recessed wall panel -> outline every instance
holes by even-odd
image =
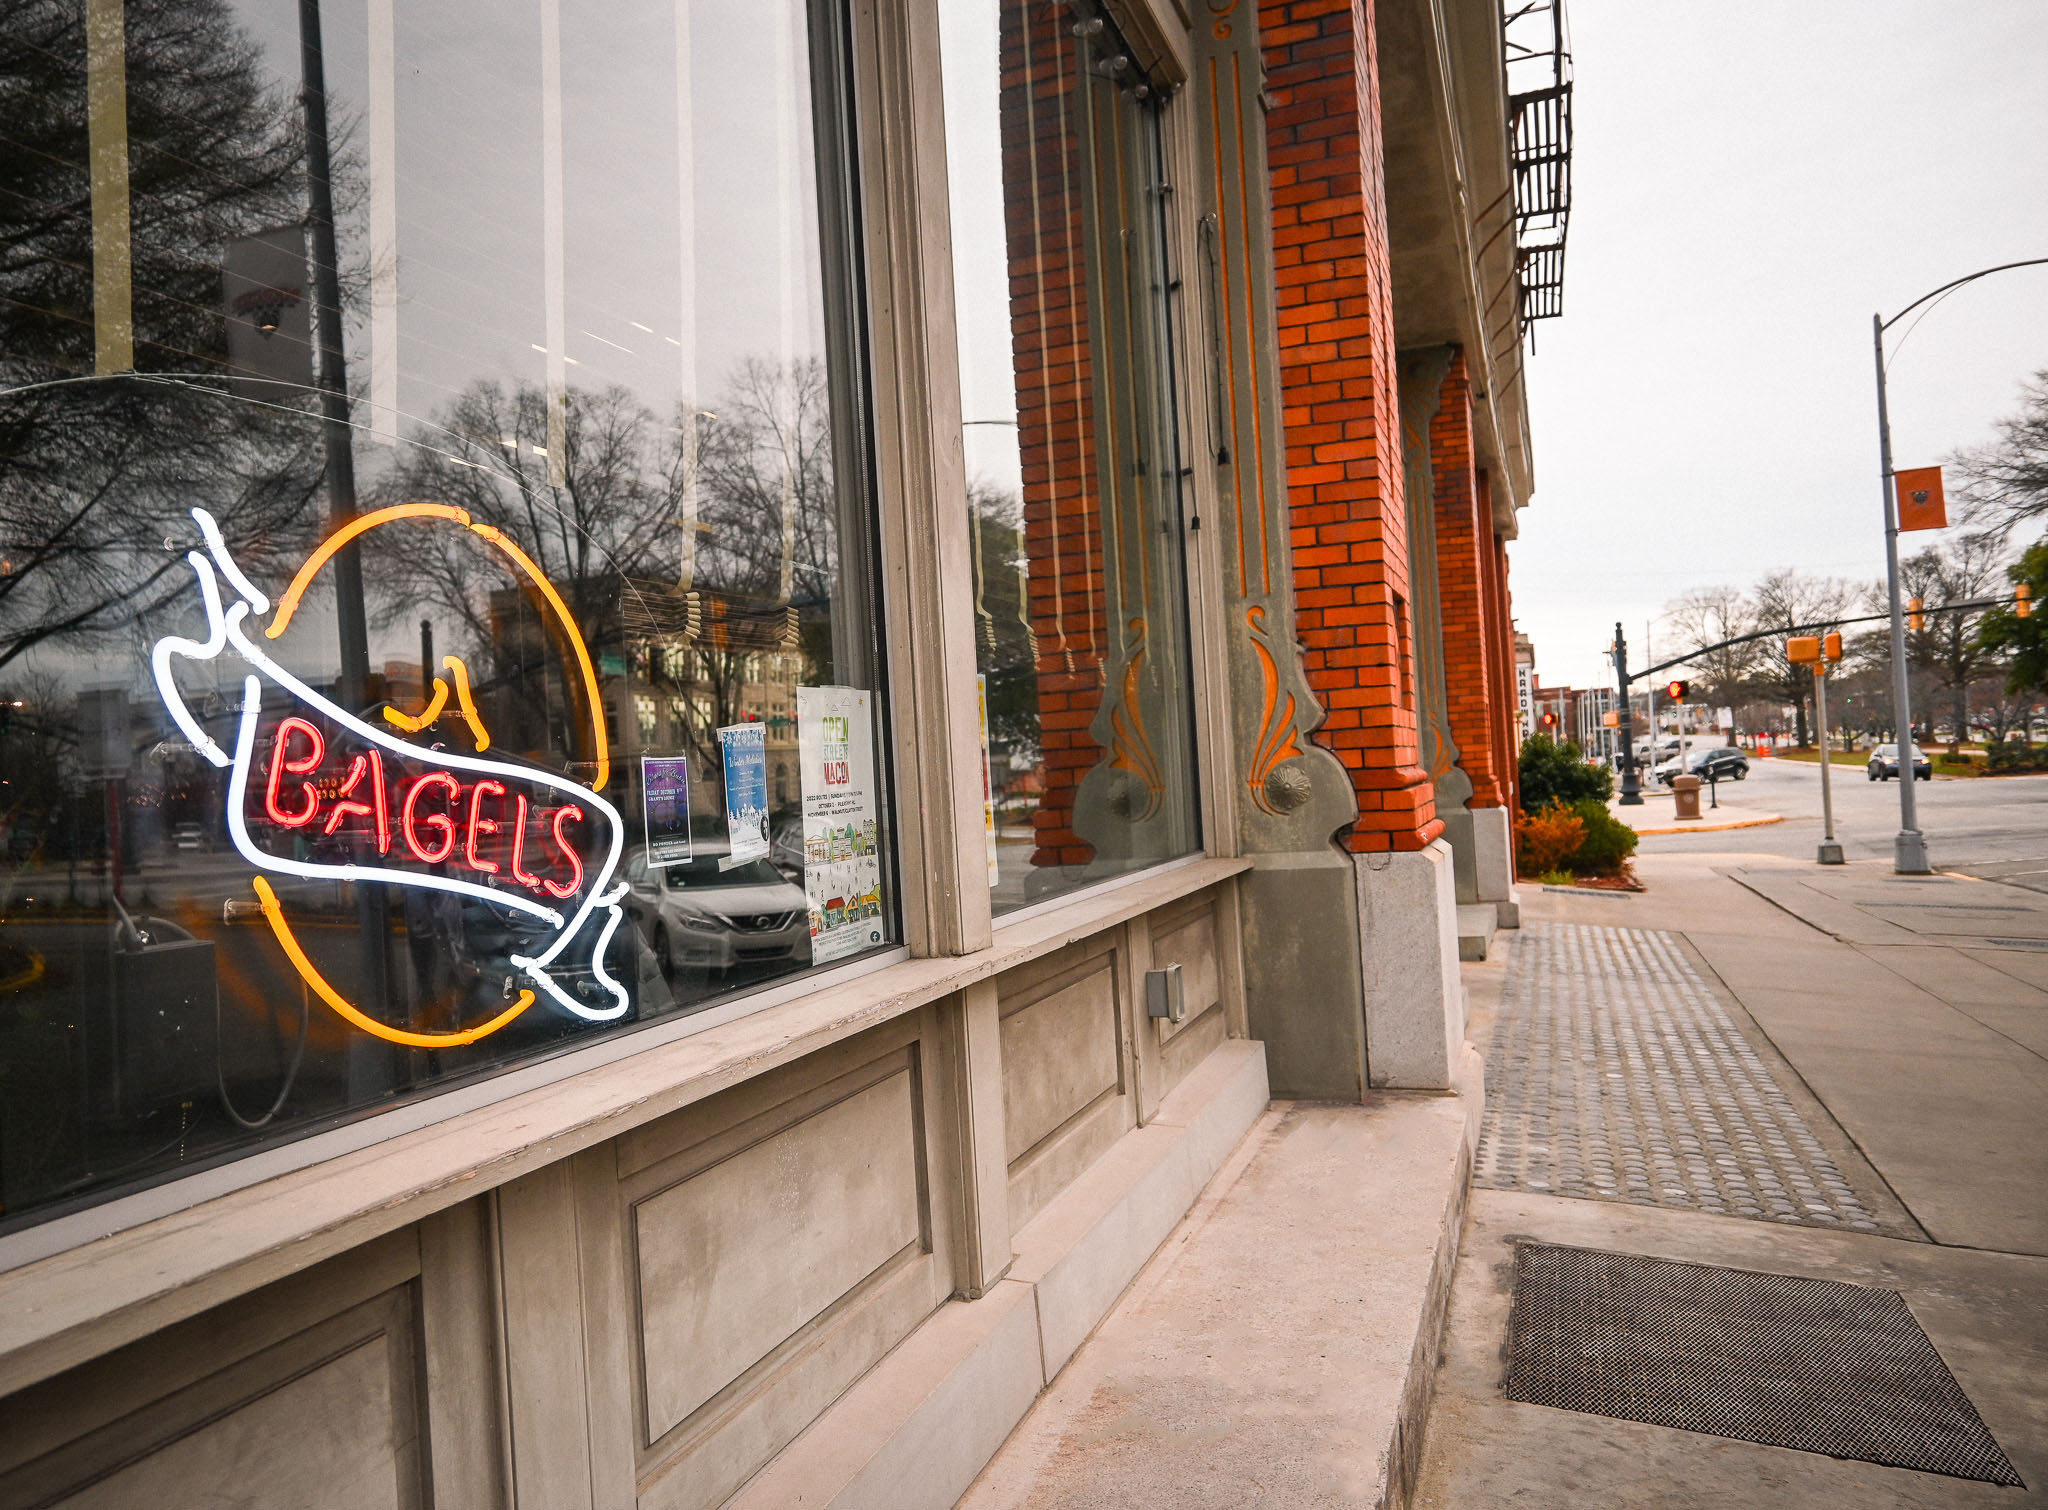
[[[907,1247],[921,1240],[913,1077],[905,1069],[637,1204],[635,1226],[648,1438],[655,1439],[681,1422],[762,1357]]]
[[[263,1510],[284,1505],[300,1510],[395,1510],[411,1501],[402,1493],[389,1341],[380,1335],[168,1444],[59,1502],[67,1510],[134,1510],[138,1507],[205,1507],[209,1510]]]
[[[1001,1026],[1007,1157],[1012,1164],[1060,1125],[1119,1083],[1116,999],[1110,956],[1104,955],[1097,969],[1002,1018]]]

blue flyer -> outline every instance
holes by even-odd
[[[766,725],[756,722],[720,728],[717,732],[721,747],[730,851],[723,865],[734,866],[769,854],[769,823],[765,741]]]
[[[642,759],[643,812],[648,859],[651,864],[663,864],[694,857],[690,811],[690,775],[686,756],[647,756]]]

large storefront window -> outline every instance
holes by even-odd
[[[1183,473],[1173,386],[1173,300],[1159,99],[1100,6],[1047,0],[941,0],[941,23],[963,410],[976,569],[976,637],[984,700],[991,822],[990,890],[998,913],[1092,881],[1189,853],[1198,847],[1181,521]]]
[[[872,550],[838,8],[830,4],[558,0],[22,0],[0,16],[0,1132],[0,1228],[631,1024],[664,1019],[894,939]]]

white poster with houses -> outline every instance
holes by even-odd
[[[845,687],[799,687],[797,701],[806,890],[808,899],[813,963],[823,963],[881,944],[885,939],[879,853],[877,775],[874,763],[870,693]]]

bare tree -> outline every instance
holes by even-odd
[[[1810,743],[1808,708],[1813,693],[1811,670],[1788,659],[1786,641],[1794,631],[1803,634],[1822,633],[1852,615],[1864,590],[1857,584],[1840,579],[1807,576],[1794,569],[1780,569],[1762,578],[1754,591],[1756,629],[1785,630],[1757,641],[1759,651],[1754,678],[1757,688],[1777,702],[1794,706],[1796,743],[1803,748]]]
[[[1971,689],[1999,670],[2004,661],[1997,651],[1982,644],[1979,633],[1985,610],[1973,609],[1924,614],[1924,628],[1907,633],[1907,651],[1910,663],[1945,693],[1951,712],[1951,753],[1956,753],[1967,738],[1971,719]],[[1937,543],[1901,562],[1901,588],[1928,608],[1983,599],[1997,594],[2005,582],[2006,553],[1995,533],[1968,533]]]
[[[304,124],[294,95],[266,83],[262,49],[238,28],[226,0],[132,0],[124,7],[135,375],[96,374],[84,12],[64,0],[19,0],[0,31],[0,404],[0,668],[40,647],[76,649],[128,634],[167,603],[189,599],[191,581],[180,551],[163,548],[167,531],[191,534],[186,512],[201,503],[215,514],[244,564],[257,571],[298,551],[301,520],[321,483],[319,428],[302,415],[242,402],[225,381],[227,354],[221,287],[223,247],[236,238],[302,222],[306,216]]]
[[[1759,664],[1761,653],[1757,641],[1733,646],[1720,643],[1747,634],[1755,627],[1755,606],[1741,589],[1723,586],[1690,589],[1667,606],[1665,616],[1682,642],[1696,647],[1719,646],[1686,662],[1702,684],[1703,700],[1714,706],[1733,706],[1740,702],[1746,685]]]
[[[1997,439],[1983,446],[1959,450],[1945,461],[1958,480],[1957,490],[1970,521],[2005,534],[2018,524],[2048,515],[2048,369],[2041,369],[2021,385],[2021,408],[1996,422]]]

